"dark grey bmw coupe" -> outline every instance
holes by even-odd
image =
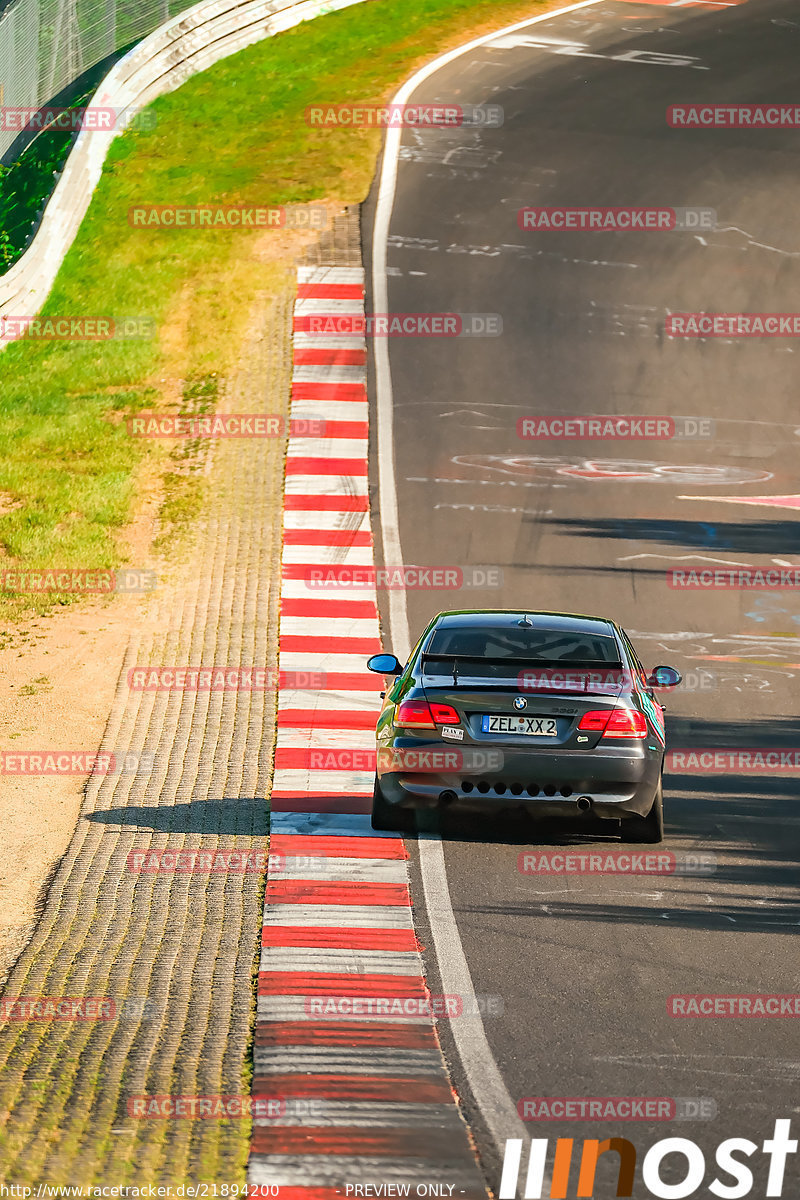
[[[665,750],[664,717],[652,689],[674,687],[682,677],[673,667],[659,666],[647,674],[624,631],[610,619],[570,614],[513,610],[466,610],[439,613],[429,624],[404,667],[393,654],[375,654],[366,665],[372,670],[394,678],[377,722],[377,763],[372,818],[375,829],[407,831],[414,827],[414,810],[422,807],[477,806],[488,809],[523,806],[531,815],[614,822],[608,828],[627,842],[658,843],[664,836],[662,773]]]

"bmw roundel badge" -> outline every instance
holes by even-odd
[[[513,702],[515,709],[521,710],[526,708],[527,704],[526,698],[521,696],[516,696]]]

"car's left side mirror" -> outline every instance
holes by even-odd
[[[676,686],[681,682],[682,677],[679,671],[671,666],[662,665],[654,668],[648,677],[647,682],[650,687],[657,688],[671,688]]]
[[[403,666],[395,656],[391,654],[380,653],[382,654],[373,655],[367,662],[367,668],[371,671],[385,675],[397,675],[401,674],[403,670]]]

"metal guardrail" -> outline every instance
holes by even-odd
[[[88,108],[113,108],[124,115],[179,87],[187,78],[227,56],[314,17],[351,6],[365,0],[205,0],[163,24],[118,61],[103,80]],[[101,174],[109,145],[121,128],[110,130],[83,128],[76,140],[30,247],[0,280],[0,317],[32,317],[39,311],[51,289],[64,258],[77,233]],[[9,343],[0,341],[0,350]]]

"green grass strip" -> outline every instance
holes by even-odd
[[[279,265],[263,247],[270,231],[133,228],[128,221],[128,208],[136,203],[189,205],[206,202],[284,205],[327,199],[342,203],[360,202],[368,193],[380,144],[379,131],[310,127],[303,118],[307,105],[378,102],[388,99],[414,67],[472,34],[489,31],[542,10],[543,5],[476,0],[374,0],[309,22],[227,58],[154,103],[156,130],[125,133],[113,143],[106,167],[80,231],[62,267],[42,315],[145,316],[154,320],[158,336],[140,341],[48,342],[24,339],[0,353],[0,567],[114,567],[125,558],[123,532],[137,495],[137,474],[143,466],[170,472],[169,446],[129,437],[124,420],[138,411],[179,404],[187,382],[231,371],[255,295],[267,288]],[[0,616],[11,619],[72,600],[70,596],[20,597],[0,592]]]

